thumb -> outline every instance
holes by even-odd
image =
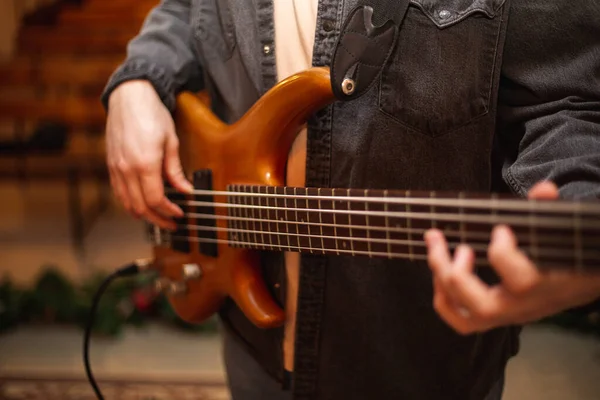
[[[177,138],[173,135],[169,135],[166,142],[164,167],[166,176],[168,180],[173,186],[176,189],[182,192],[192,192],[194,189],[192,184],[186,179],[181,163],[179,153],[179,144]]]

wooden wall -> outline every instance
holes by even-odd
[[[42,6],[55,2],[57,0],[0,0],[0,63],[9,60],[14,53],[18,30],[22,17],[27,13],[31,12]]]

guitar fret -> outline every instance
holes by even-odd
[[[237,247],[240,245],[236,242],[239,242],[238,223],[237,217],[238,207],[229,207],[229,213],[232,217],[232,237],[234,241],[233,246]],[[236,204],[236,197],[234,194],[230,194],[229,196],[231,200],[230,205],[235,206]],[[230,185],[230,189],[231,193],[236,193],[235,185]]]
[[[466,235],[464,217],[464,196],[465,196],[463,192],[459,192],[459,204],[460,226],[460,240],[462,244],[466,243]]]
[[[391,245],[390,240],[390,227],[389,223],[388,206],[388,201],[384,202],[385,222],[386,237],[387,243],[387,249],[388,259],[392,259]],[[388,196],[388,190],[384,190],[384,197],[387,198]]]
[[[229,232],[228,230],[229,235],[229,239],[230,241],[234,241],[236,240],[235,227],[235,218],[233,218],[232,211],[233,207],[228,207],[227,212],[229,218],[228,219],[228,224]],[[231,195],[232,194],[228,194],[227,197],[227,202],[228,204],[232,204]]]
[[[258,238],[256,232],[256,223],[255,208],[253,207],[251,213],[252,211],[252,219],[253,219],[252,223],[253,229],[255,232],[254,234],[255,242],[258,243]],[[262,232],[262,218],[258,221],[260,221],[261,229],[260,228],[261,234],[261,247],[264,246],[264,235]],[[260,199],[256,196],[251,196],[252,204],[254,206],[258,204],[255,204],[255,200],[256,200]],[[255,186],[251,186],[250,189],[251,189],[249,193],[254,194],[254,190]],[[259,208],[259,212],[260,214],[260,210]]]
[[[243,220],[238,220],[239,222],[238,227],[238,246],[242,248],[244,247],[245,238],[243,230]],[[242,218],[242,208],[240,207],[235,207],[235,211],[236,217]],[[241,200],[238,194],[237,196],[234,196],[236,205],[241,205]],[[234,185],[234,193],[239,193],[239,187],[238,185]]]
[[[295,186],[293,190],[294,196],[294,200],[295,216],[295,220],[297,240],[297,245],[299,249],[301,247],[300,242],[299,223],[300,222],[298,216],[297,196],[297,189]]]
[[[318,205],[319,211],[318,210],[319,218],[319,224],[321,240],[321,247],[323,251],[324,255],[325,253],[325,248],[323,230],[322,213],[320,210],[322,209],[321,202],[321,188],[319,187],[317,192],[319,197],[318,201]]]
[[[284,200],[284,204],[283,208],[284,208],[285,221],[288,222],[289,220],[288,216],[287,195],[287,188],[284,188],[283,193],[285,195]],[[289,231],[289,224],[285,223],[286,230],[287,236],[286,234],[288,250],[292,252],[292,247],[291,247]]]
[[[248,211],[248,206],[247,202],[248,198],[247,196],[240,196],[243,200],[243,205],[245,206],[242,211],[243,211],[243,216],[245,219],[245,232],[246,234],[245,247],[248,248],[250,247],[251,239],[250,234],[251,236],[250,229],[250,223],[248,219],[249,218]]]
[[[354,257],[355,253],[354,248],[354,244],[352,230],[351,214],[349,212],[348,216],[349,222],[348,221],[349,229],[350,245],[351,249],[351,253]],[[351,207],[350,200],[348,200],[347,203],[348,210],[349,210],[353,209]],[[350,190],[348,187],[347,192],[347,197],[350,197]]]
[[[264,204],[264,196],[259,196],[258,202],[261,207],[261,209],[259,213],[259,218],[261,219],[260,223],[260,227],[263,237],[263,243],[266,249],[272,249],[271,237],[269,233],[270,232],[269,227],[269,222],[268,209],[262,207],[266,207],[266,204]],[[259,186],[258,193],[262,195],[263,189],[262,191],[262,186]],[[263,215],[263,212],[266,212],[266,216]]]
[[[244,211],[245,215],[244,213],[245,218],[249,218],[246,222],[246,229],[249,231],[251,230],[250,224],[250,220],[251,218],[249,214],[251,207],[246,207]],[[251,243],[253,243],[252,237],[253,233],[248,231],[248,242],[247,247],[249,248],[251,247]],[[243,196],[245,200],[244,201],[244,205],[249,206],[250,206],[249,201],[250,203],[251,198],[248,197],[250,196]]]
[[[264,243],[264,240],[259,240],[257,231],[256,226],[255,208],[253,207],[252,210],[252,226],[254,231],[254,243],[255,243],[261,247],[263,247]],[[256,205],[254,200],[258,200],[257,196],[251,196],[250,198],[252,206],[257,206]],[[251,192],[251,194],[254,194],[254,186],[250,186]]]
[[[241,247],[244,248],[246,247],[247,239],[247,235],[244,224],[248,222],[242,219],[240,222],[240,226],[241,230],[240,234],[241,238]],[[243,217],[244,208],[243,207],[239,207],[238,213],[239,213],[240,218],[244,218]],[[242,205],[243,205],[242,201],[242,197],[238,195],[237,198],[237,204]],[[240,188],[237,184],[236,187],[236,192],[240,193]]]
[[[305,211],[307,219],[308,227],[308,238],[310,253],[313,254],[314,250],[312,244],[312,235],[313,237],[311,230],[310,213],[309,208],[308,197],[306,197],[305,200]],[[309,191],[305,191],[306,195]]]
[[[411,211],[410,210],[410,206],[407,201],[405,205],[405,209],[407,216],[406,215],[406,220],[407,224],[406,225],[408,229],[408,235],[407,233],[409,245],[408,243],[409,252],[409,256],[411,261],[414,261],[414,253],[412,244],[411,221],[410,217],[409,216]],[[407,190],[406,192],[405,190],[405,197],[408,199],[410,196],[411,191]]]
[[[435,217],[435,207],[433,204],[430,206],[431,222],[431,228],[437,228],[437,225]],[[436,195],[436,192],[434,191],[430,191],[430,198],[435,199]]]
[[[238,233],[239,239],[239,246],[243,248],[246,246],[244,244],[246,241],[244,230],[244,222],[242,218],[242,211],[243,211],[241,207],[236,207],[236,213],[239,218],[240,218],[239,223],[239,229]],[[236,196],[236,203],[237,205],[241,205],[241,199],[238,194],[238,196]],[[239,189],[239,185],[235,185],[235,192],[239,194],[240,187]]]
[[[335,240],[334,238],[337,254],[338,255],[340,254],[339,249],[338,239],[337,230],[336,214],[337,213],[333,212],[333,220],[334,234]],[[336,211],[335,204],[335,189],[333,189],[332,192],[332,209]]]
[[[269,247],[267,243],[267,240],[265,240],[265,233],[267,234],[267,238],[270,239],[270,237],[268,234],[268,230],[265,230],[263,223],[265,219],[263,216],[263,208],[259,209],[260,226],[262,242],[265,249]],[[262,196],[258,196],[258,202],[259,206],[263,207],[263,198]],[[259,187],[257,193],[261,194],[261,187]]]
[[[273,243],[273,237],[271,233],[272,231],[272,225],[271,220],[272,222],[271,213],[271,209],[267,207],[269,207],[269,201],[267,196],[266,201],[266,205],[267,209],[266,209],[268,221],[269,221],[267,225],[269,240],[269,245],[270,243],[272,249],[276,249]],[[268,194],[268,188],[269,187],[265,188],[265,193]]]
[[[368,204],[369,206],[368,193],[368,189],[365,189],[364,193],[365,201],[365,209],[366,213],[365,220],[366,230],[367,244],[367,251],[370,258],[373,258],[371,243],[370,231],[369,214],[368,216],[369,209]],[[389,250],[389,238],[388,240],[388,252]],[[386,216],[386,226],[387,224],[387,214]]]
[[[275,222],[277,234],[277,239],[279,248],[281,249],[282,245],[281,244],[281,235],[279,235],[280,231],[280,219],[278,215],[278,207],[277,198],[273,197],[275,213]],[[272,195],[276,195],[276,191],[275,187],[270,187],[273,189],[273,193],[271,193]]]

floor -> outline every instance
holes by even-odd
[[[61,184],[35,184],[26,185],[0,184],[0,276],[7,274],[19,284],[26,284],[35,278],[40,266],[52,263],[73,278],[82,277],[98,269],[108,270],[132,259],[149,255],[149,248],[144,239],[142,225],[126,216],[118,207],[111,207],[96,224],[86,240],[86,257],[83,262],[78,259],[70,245],[66,204],[66,191]],[[531,326],[524,329],[522,352],[509,365],[505,400],[600,400],[600,340],[546,326]],[[128,329],[120,340],[93,340],[91,354],[94,372],[101,379],[119,377],[156,380],[172,379],[190,382],[201,380],[223,382],[223,365],[220,357],[218,336],[205,336],[177,331],[167,327],[153,325],[147,330]],[[81,331],[70,328],[32,327],[23,327],[17,331],[0,335],[0,375],[25,376],[83,376],[81,356]],[[93,199],[93,189],[90,185],[86,190],[86,199]]]

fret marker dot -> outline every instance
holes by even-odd
[[[346,248],[347,246],[346,242],[342,242],[343,247]]]

